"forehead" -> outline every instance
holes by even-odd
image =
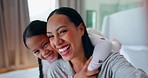
[[[34,36],[26,39],[26,42],[27,46],[31,49],[33,49],[41,45],[42,42],[47,41],[48,41],[48,37],[45,35],[36,35],[38,36]]]
[[[61,14],[54,14],[49,18],[48,23],[55,22],[69,22],[70,21],[68,17],[68,16]]]
[[[67,25],[67,24],[73,23],[69,19],[66,15],[62,15],[62,14],[55,14],[50,17],[47,23],[47,30],[50,30],[52,26],[53,27],[53,26],[61,26],[61,25]],[[50,28],[49,28],[50,27]]]

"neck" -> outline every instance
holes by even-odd
[[[80,71],[83,67],[86,61],[87,61],[87,57],[86,59],[84,52],[84,51],[80,53],[82,54],[80,54],[75,58],[71,60],[72,67],[73,69],[76,73]]]

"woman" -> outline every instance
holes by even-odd
[[[46,22],[37,20],[33,21],[32,21],[25,30],[23,36],[23,40],[26,47],[32,52],[33,52],[34,55],[38,57],[39,66],[40,70],[40,78],[43,78],[43,74],[44,74],[44,78],[46,78],[46,76],[47,70],[52,63],[58,59],[58,53],[54,50],[52,48],[49,43],[48,37],[46,35]],[[110,51],[110,42],[106,41],[108,40],[102,40],[104,41],[100,40],[105,37],[103,37],[98,35],[92,34],[95,32],[91,30],[93,29],[89,29],[90,33],[90,38],[91,36],[92,41],[96,48],[94,51],[100,51],[106,55],[108,54],[106,52]],[[98,65],[96,66],[92,63],[88,64],[90,65],[91,64],[93,65],[93,69],[98,67]],[[106,49],[101,49],[101,47],[106,47]],[[90,71],[90,73],[94,72],[96,71]],[[83,68],[86,69],[87,69],[87,67]],[[104,56],[100,54],[102,57]],[[99,33],[97,32],[96,32],[97,34]],[[89,67],[92,68],[92,66]],[[78,76],[77,78],[79,78]]]
[[[75,74],[79,73],[83,73],[82,78],[90,77],[85,74],[87,71],[88,70],[83,70],[83,67],[87,60],[92,55],[94,47],[93,46],[91,43],[86,30],[85,25],[80,15],[73,9],[65,7],[63,7],[55,10],[49,15],[47,25],[47,35],[49,38],[51,46],[61,55],[64,60],[61,59],[53,63],[48,71],[48,78],[70,78],[76,76]],[[118,53],[111,53],[103,63],[100,69],[100,73],[97,75],[91,77],[93,78],[97,77],[98,78],[139,78],[143,77],[144,78],[148,78],[148,76],[141,70],[137,69],[130,64],[123,56]]]

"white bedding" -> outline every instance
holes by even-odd
[[[19,70],[6,73],[0,74],[0,78],[39,78],[39,75],[38,68],[29,68],[31,69]]]

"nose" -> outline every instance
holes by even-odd
[[[48,50],[41,50],[41,53],[43,57],[46,57],[47,53],[48,55]]]
[[[55,37],[54,42],[53,40],[54,45],[59,45],[63,43],[63,39],[59,37]]]

